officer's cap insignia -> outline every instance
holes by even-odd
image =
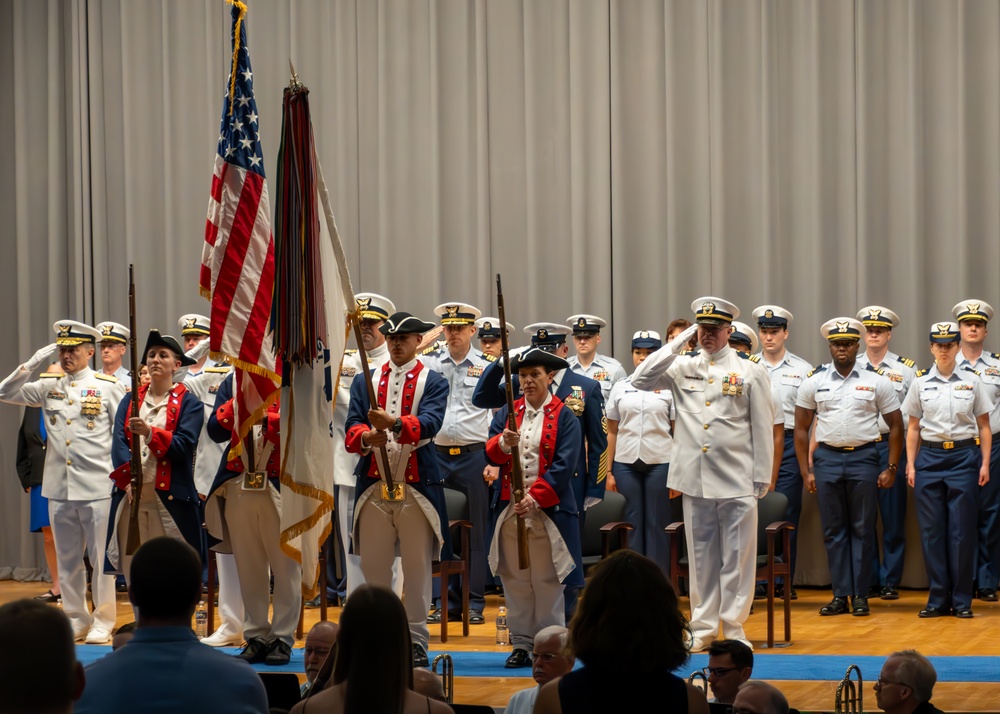
[[[868,308],[869,318],[872,320],[878,320],[880,316],[881,310],[880,308]]]
[[[455,305],[451,306],[446,306],[447,313],[449,318],[456,318],[458,311],[460,307],[459,305]]]
[[[196,318],[187,318],[185,321],[185,327],[188,328],[194,328],[196,324]]]
[[[112,325],[102,325],[101,328],[102,334],[105,336],[110,336],[112,333],[112,329],[113,329]]]
[[[539,339],[544,340],[548,338],[548,331],[545,329],[539,329],[537,333],[538,340]]]
[[[66,325],[58,325],[59,337],[68,337],[72,326]]]
[[[365,297],[363,298],[357,298],[356,300],[357,306],[363,310],[367,310],[369,308],[371,301],[371,297]]]
[[[705,302],[701,307],[701,312],[704,314],[710,314],[715,311],[715,307],[714,303],[710,302]]]
[[[837,332],[842,333],[847,333],[849,326],[849,322],[845,321],[837,321],[836,324]]]
[[[773,318],[774,314],[773,310],[769,309],[766,309],[764,313],[764,317],[767,318]]]
[[[946,334],[949,332],[950,327],[950,323],[937,323],[937,328],[939,333]]]
[[[968,312],[971,314],[978,314],[980,307],[980,303],[968,303],[967,306]]]
[[[586,327],[587,323],[585,318],[584,317],[580,317],[577,322],[577,326],[582,328]]]
[[[649,337],[649,332],[647,331],[641,331],[640,334],[640,339],[648,339]]]
[[[487,321],[485,323],[484,321],[482,328],[487,331],[492,329],[492,325],[491,322]]]

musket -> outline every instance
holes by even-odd
[[[501,283],[501,276],[497,273],[497,297],[502,357],[504,369],[505,391],[508,414],[508,430],[517,431],[516,414],[514,408],[514,397],[512,376],[510,367],[509,344],[506,324],[504,302]],[[519,448],[515,447],[511,449],[511,489],[512,499],[515,504],[520,502],[525,497],[524,480]],[[530,567],[525,517],[516,515],[518,562],[519,569],[523,570]]]
[[[367,353],[363,342],[360,324],[360,315],[356,311],[351,318],[353,325],[361,364],[369,399],[370,408],[376,408],[378,404],[370,369],[368,369],[368,362]],[[393,482],[387,449],[385,445],[377,447],[382,460],[382,465],[379,469],[382,475],[384,492],[383,497],[387,500],[401,500],[403,494]]]
[[[131,450],[130,463],[131,498],[125,555],[134,555],[140,544],[138,519],[140,498],[142,489],[142,474],[140,436],[132,430],[130,446]],[[131,417],[139,417],[140,408],[138,392],[140,383],[139,373],[140,367],[138,356],[136,337],[136,315],[133,265],[129,264],[129,288],[128,292],[130,333],[129,340],[130,351],[131,405]]]

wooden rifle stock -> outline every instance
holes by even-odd
[[[370,408],[377,408],[378,404],[370,369],[368,369],[368,362],[367,353],[363,342],[360,324],[360,315],[356,313],[351,317],[353,324],[360,360],[369,398]],[[384,467],[380,467],[385,488],[390,495],[395,491],[386,445],[378,447]]]
[[[140,539],[138,522],[139,506],[142,488],[142,473],[140,436],[132,430],[130,447],[131,451],[130,464],[131,498],[125,555],[133,555],[140,545]],[[129,338],[131,367],[130,372],[131,384],[131,416],[138,418],[140,409],[138,393],[140,382],[139,372],[140,368],[136,339],[136,316],[133,265],[129,264],[129,324],[130,334]]]
[[[514,409],[514,399],[512,375],[510,365],[509,346],[500,274],[497,274],[497,296],[502,358],[504,369],[505,391],[508,414],[508,430],[517,431],[516,415]],[[515,504],[520,502],[525,496],[524,480],[519,448],[515,447],[511,449],[511,489],[512,499]],[[530,567],[526,527],[524,516],[516,515],[518,567],[522,570]]]

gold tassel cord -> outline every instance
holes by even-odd
[[[230,76],[229,97],[229,115],[232,116],[235,91],[235,87],[238,59],[238,54],[241,46],[240,39],[242,22],[246,14],[248,9],[246,4],[240,0],[226,0],[227,3],[234,6],[239,12],[234,29],[232,63]]]

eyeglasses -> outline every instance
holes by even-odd
[[[905,683],[901,682],[890,681],[883,678],[880,674],[874,683],[880,687],[887,685],[892,684],[900,686],[909,687],[909,685]]]
[[[542,662],[549,663],[553,662],[557,658],[561,656],[556,653],[543,653],[531,652],[530,657],[531,661],[541,660]]]
[[[733,671],[737,671],[741,668],[735,667],[720,667],[716,668],[706,667],[701,670],[706,677],[712,676],[721,677]]]

